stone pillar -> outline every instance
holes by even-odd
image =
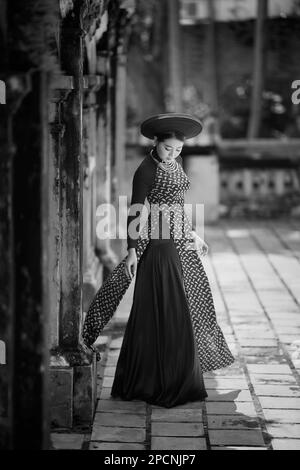
[[[73,419],[73,370],[60,349],[59,331],[60,327],[60,315],[61,293],[60,281],[61,273],[61,191],[61,159],[63,146],[62,141],[65,130],[65,124],[63,120],[62,111],[67,96],[74,87],[72,76],[52,77],[50,86],[49,107],[49,128],[48,171],[49,178],[48,195],[49,226],[48,247],[49,258],[48,271],[48,278],[50,326],[51,367],[50,371],[51,383],[51,420],[52,424],[71,427]]]
[[[98,50],[97,61],[97,74],[101,74],[104,79],[104,84],[97,94],[97,103],[99,107],[97,126],[97,147],[96,170],[96,185],[95,198],[97,207],[103,203],[108,204],[112,202],[112,150],[111,152],[112,142],[111,135],[112,121],[111,102],[112,90],[111,68],[109,50],[111,49],[108,44],[108,35],[106,31],[105,38],[101,43],[104,43],[101,50]],[[96,236],[95,243],[97,255],[103,266],[102,275],[102,279],[99,279],[99,285],[117,264],[118,258],[113,250],[109,239],[101,239]]]
[[[60,225],[59,268],[59,293],[57,297],[59,301],[58,334],[56,347],[52,348],[51,373],[51,386],[52,424],[61,427],[73,427],[77,425],[91,425],[96,401],[96,357],[82,345],[80,340],[83,317],[82,306],[82,260],[83,226],[82,210],[83,204],[82,125],[83,93],[84,86],[83,67],[83,46],[82,11],[77,1],[72,12],[63,19],[61,29],[61,68],[68,76],[72,77],[73,87],[69,92],[59,112],[58,121],[62,121],[64,126],[61,138],[61,145],[54,144],[61,154],[55,157],[59,162],[59,194],[58,207]]]
[[[98,136],[97,121],[98,106],[97,101],[97,94],[104,83],[104,76],[91,74],[84,76],[85,99],[84,104],[84,189],[83,200],[84,208],[83,213],[84,221],[83,225],[84,229],[83,236],[83,311],[86,312],[100,285],[99,278],[102,274],[102,265],[95,252],[96,240],[96,226],[95,222],[97,205],[96,200],[97,178],[96,167],[98,159],[98,149],[97,140]]]
[[[49,216],[48,249],[49,255],[48,272],[49,304],[50,316],[50,340],[51,348],[56,348],[59,344],[59,322],[60,300],[60,284],[61,262],[60,258],[61,240],[61,220],[60,216],[61,202],[61,168],[62,140],[65,129],[65,125],[63,119],[61,111],[69,93],[74,88],[73,77],[61,75],[52,77],[50,85],[48,122],[49,124],[49,132],[47,139],[50,141],[48,147],[48,165],[47,169],[50,183],[48,190],[48,206]]]
[[[105,191],[99,190],[97,196],[97,204],[104,202],[110,204],[114,202],[115,198],[115,192],[116,182],[114,168],[115,163],[114,142],[114,113],[115,109],[114,96],[114,69],[113,65],[114,59],[114,52],[116,41],[115,18],[115,13],[108,11],[108,18],[107,31],[104,49],[98,56],[98,62],[97,69],[101,71],[105,76],[105,87],[103,87],[103,97],[105,100],[105,108],[99,122],[99,134],[101,133],[104,138],[104,144],[103,149],[105,157],[104,166],[101,161],[97,175],[98,186],[101,180]],[[118,257],[115,251],[115,245],[114,240],[106,239],[97,239],[97,249],[99,249],[100,257],[103,263],[103,281],[112,270],[118,264]],[[104,179],[101,173],[101,165],[104,171]],[[113,225],[110,219],[108,224]]]
[[[45,275],[44,268],[47,261],[44,250],[44,235],[47,224],[44,194],[45,179],[43,153],[44,117],[43,110],[47,105],[45,77],[43,73],[12,74],[4,78],[7,88],[7,103],[1,110],[1,163],[0,246],[1,266],[0,337],[7,346],[6,364],[1,365],[0,408],[1,448],[36,450],[47,449],[49,444],[48,421],[48,376],[47,372],[48,358],[47,328],[48,320],[47,309],[44,301]]]
[[[117,234],[126,233],[127,228],[126,224],[127,214],[127,207],[123,204],[119,205],[119,196],[124,196],[125,163],[126,155],[126,128],[127,92],[127,22],[128,24],[127,12],[123,9],[118,22],[118,31],[116,49],[114,60],[115,81],[114,90],[115,109],[114,112],[114,138],[115,172],[114,201],[118,221],[123,221],[126,223],[121,227],[117,221]],[[127,254],[127,239],[118,237],[113,246],[120,260]]]
[[[2,267],[0,271],[0,280],[1,284],[0,295],[0,338],[3,350],[5,350],[5,356],[1,358],[0,367],[0,450],[12,449],[13,419],[13,405],[12,401],[13,373],[12,369],[14,337],[14,322],[15,278],[14,253],[13,239],[12,235],[13,231],[13,209],[12,204],[13,182],[13,163],[14,147],[12,137],[12,120],[13,114],[8,103],[0,105],[0,150],[1,154],[0,163],[0,252]]]

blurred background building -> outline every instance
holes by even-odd
[[[101,240],[96,236],[97,208],[101,203],[113,203],[119,213],[118,197],[125,195],[130,202],[132,174],[152,145],[139,134],[140,122],[149,115],[169,111],[189,112],[203,120],[205,129],[200,136],[189,141],[183,151],[184,166],[193,186],[186,201],[204,204],[204,223],[216,223],[223,217],[299,217],[300,213],[300,107],[292,102],[292,82],[300,78],[298,55],[300,39],[300,2],[296,0],[117,0],[0,0],[0,82],[6,96],[0,100],[0,144],[1,148],[0,179],[0,257],[1,261],[0,326],[1,355],[0,368],[0,448],[48,448],[49,425],[69,429],[92,424],[96,400],[95,356],[80,343],[80,333],[84,315],[97,289],[126,251],[126,228],[124,222],[116,228],[123,238]]]
[[[193,113],[203,120],[205,125],[203,134],[188,143],[185,161],[186,171],[191,164],[192,179],[204,184],[203,191],[193,196],[206,203],[206,222],[211,222],[222,216],[237,217],[241,216],[266,217],[299,213],[299,172],[298,168],[300,128],[299,105],[292,103],[292,82],[300,76],[298,56],[300,36],[299,1],[211,0],[182,0],[177,2],[177,17],[174,11],[174,2],[154,2],[140,3],[141,10],[134,26],[128,58],[128,147],[127,156],[134,159],[135,152],[139,153],[138,144],[147,146],[147,142],[139,136],[138,123],[148,114],[175,109]],[[217,172],[218,185],[213,184],[209,195],[204,182],[208,180],[200,177],[203,172],[215,182]],[[198,175],[192,155],[210,155],[210,159],[197,159]]]

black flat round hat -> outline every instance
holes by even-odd
[[[145,120],[141,125],[141,134],[148,138],[152,139],[159,134],[177,131],[183,134],[187,140],[188,139],[194,137],[199,134],[202,130],[203,126],[201,122],[197,119],[191,115],[187,114],[175,113],[169,113],[165,114],[160,114],[152,116]]]

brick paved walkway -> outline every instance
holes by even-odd
[[[133,285],[128,291],[113,320],[107,325],[100,340],[105,351],[99,364],[99,400],[91,435],[74,435],[58,434],[52,434],[54,447],[124,450],[167,450],[174,449],[189,450],[250,449],[255,450],[300,449],[300,256],[300,223],[262,222],[223,222],[216,227],[205,227],[205,238],[210,247],[210,255],[202,259],[211,284],[219,323],[236,358],[236,362],[231,367],[204,374],[208,397],[205,402],[190,403],[170,409],[151,406],[141,401],[126,402],[113,400],[109,397],[125,324],[129,314]]]

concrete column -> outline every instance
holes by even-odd
[[[168,45],[168,79],[170,88],[169,91],[168,101],[167,105],[168,111],[178,112],[182,112],[182,84],[181,61],[181,40],[180,36],[181,30],[179,19],[179,11],[180,5],[178,0],[167,0],[168,35],[167,37]]]
[[[188,155],[184,157],[185,166],[185,170],[191,182],[191,189],[186,193],[185,202],[192,204],[195,208],[195,204],[204,204],[204,217],[202,220],[201,211],[201,207],[199,209],[197,221],[194,214],[193,216],[193,222],[197,232],[201,237],[204,235],[203,231],[204,227],[203,224],[210,224],[215,222],[218,220],[219,210],[219,164],[217,156],[213,154],[209,155]]]

